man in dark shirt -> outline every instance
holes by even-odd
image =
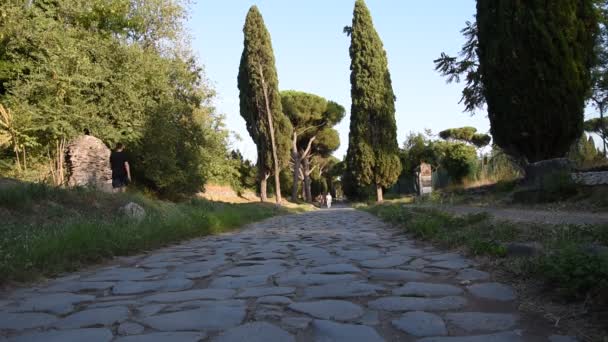
[[[127,156],[122,143],[117,143],[115,151],[112,151],[110,157],[110,161],[112,172],[112,185],[116,193],[117,192],[126,192],[126,187],[131,180],[130,169]]]

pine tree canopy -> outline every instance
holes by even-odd
[[[347,159],[348,171],[359,186],[375,185],[385,187],[391,186],[397,180],[401,170],[398,149],[395,115],[395,96],[393,92],[386,53],[381,40],[373,25],[371,15],[363,0],[356,0],[352,24],[349,30],[351,41],[350,51],[351,63],[351,118]]]

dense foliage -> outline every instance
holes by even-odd
[[[350,52],[351,62],[351,97],[352,101],[348,151],[346,156],[347,170],[345,177],[361,187],[372,185],[376,187],[377,198],[379,202],[383,200],[382,193],[383,189],[394,184],[398,178],[401,170],[396,133],[395,108],[395,96],[393,92],[386,53],[381,40],[373,25],[371,15],[363,0],[357,0],[355,4],[352,26],[346,30],[350,34],[351,40]]]
[[[564,156],[572,144],[582,133],[585,100],[590,87],[590,70],[594,61],[594,49],[596,26],[596,18],[592,0],[573,0],[548,3],[536,1],[478,0],[477,5],[477,18],[479,70],[481,74],[492,134],[496,144],[509,153],[524,158],[530,162]]]
[[[201,68],[189,51],[183,28],[186,9],[180,0],[163,1],[159,0],[78,0],[34,1],[10,0],[0,4],[0,102],[10,115],[3,119],[0,128],[0,158],[4,173],[22,178],[29,177],[27,171],[35,167],[33,179],[45,178],[49,174],[48,160],[57,157],[55,147],[87,131],[112,146],[118,142],[125,143],[133,155],[132,168],[136,179],[163,194],[199,191],[208,175],[201,171],[216,167],[226,160],[225,131],[213,129],[221,119],[210,105],[214,92],[208,87]],[[203,154],[213,151],[213,158]]]
[[[478,148],[486,147],[491,141],[491,137],[487,134],[477,133],[477,129],[473,127],[467,126],[466,127],[456,128],[451,128],[440,132],[439,135],[442,139],[447,140],[452,140],[459,141],[472,144]]]
[[[258,175],[260,179],[262,201],[266,201],[266,180],[271,174],[275,174],[275,190],[277,194],[277,201],[280,201],[280,170],[287,166],[290,156],[290,146],[292,127],[287,117],[283,114],[280,94],[278,89],[278,77],[276,69],[270,34],[266,28],[261,14],[256,6],[252,6],[248,12],[243,30],[244,34],[244,47],[241,58],[238,76],[238,86],[240,93],[240,115],[245,119],[248,131],[257,147],[258,161]]]
[[[584,106],[592,81],[590,69],[594,64],[597,25],[596,20],[598,9],[605,7],[601,1],[586,0],[582,1],[575,0],[551,3],[548,7],[545,3],[537,2],[479,0],[477,4],[476,23],[468,22],[462,32],[466,39],[459,58],[450,56],[444,53],[435,61],[437,70],[447,78],[448,82],[466,80],[462,99],[468,112],[487,107],[491,125],[491,132],[496,144],[515,158],[529,162],[564,156],[574,141],[581,136]],[[596,77],[598,85],[602,83],[600,77]]]

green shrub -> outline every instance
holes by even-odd
[[[551,286],[555,286],[558,291],[568,298],[583,298],[588,295],[590,291],[608,291],[608,255],[591,254],[582,250],[577,244],[569,244],[558,249],[546,256],[542,257],[538,266],[538,270]]]

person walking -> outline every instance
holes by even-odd
[[[325,198],[326,203],[327,207],[327,208],[331,208],[332,200],[332,198],[331,193],[328,192]]]
[[[131,180],[130,166],[128,160],[127,154],[124,150],[124,145],[121,143],[117,143],[115,150],[111,152],[110,158],[110,162],[112,173],[112,186],[115,192],[125,192],[127,186]]]

